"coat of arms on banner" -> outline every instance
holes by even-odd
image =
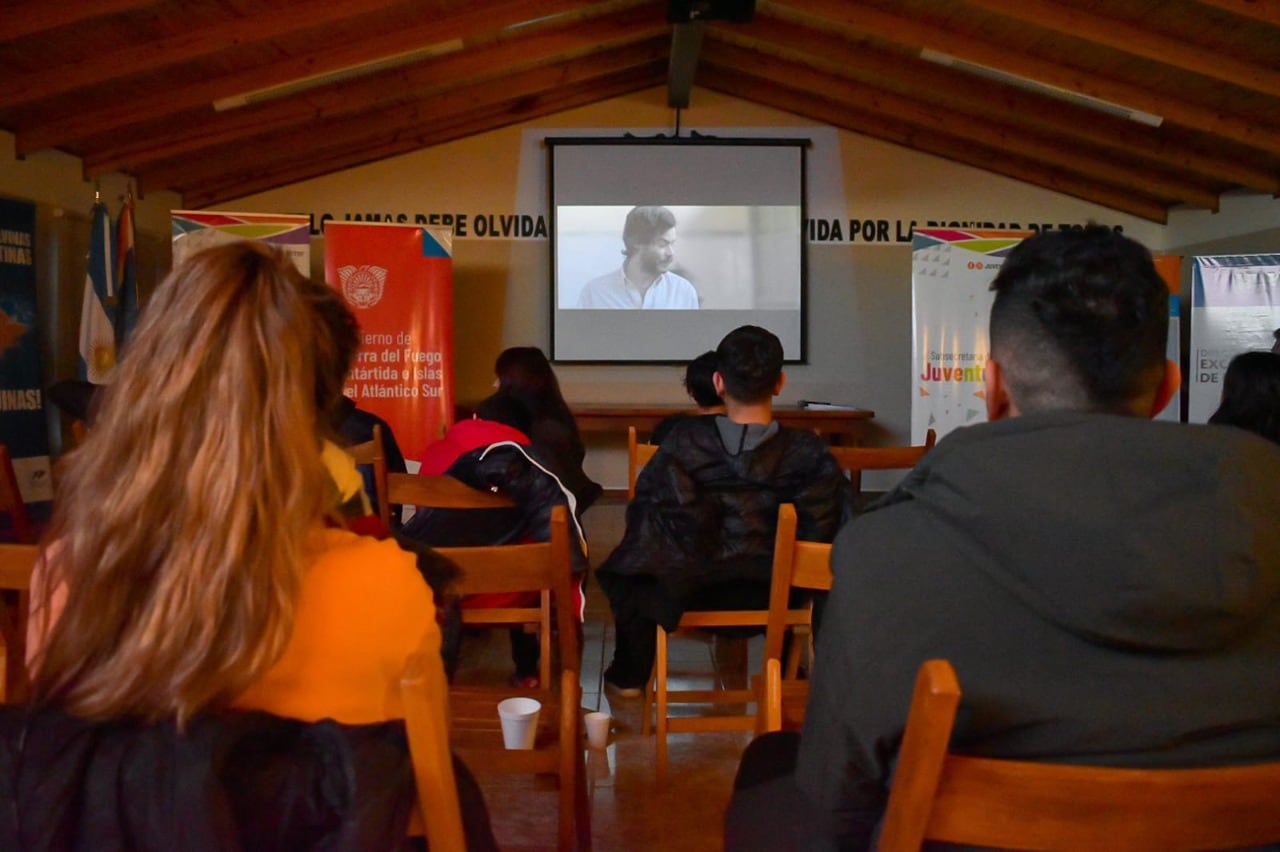
[[[388,272],[385,268],[369,265],[344,266],[337,269],[344,296],[352,306],[362,309],[367,309],[378,303],[382,298]]]

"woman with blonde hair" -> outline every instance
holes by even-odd
[[[301,276],[286,256],[258,242],[239,242],[199,252],[172,273],[147,307],[85,443],[67,458],[34,587],[30,654],[36,710],[54,708],[75,719],[97,723],[122,719],[201,731],[202,719],[224,710],[258,710],[293,720],[365,725],[403,717],[397,679],[412,652],[440,647],[432,597],[411,555],[392,542],[356,536],[334,519],[339,497],[324,460],[335,402],[358,341],[354,320],[333,289]]]

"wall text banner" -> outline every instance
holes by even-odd
[[[171,230],[173,261],[175,267],[191,254],[205,248],[242,239],[259,240],[282,249],[291,259],[303,275],[310,276],[310,219],[309,215],[247,213],[171,210]]]
[[[1231,358],[1244,351],[1270,349],[1274,341],[1273,331],[1280,327],[1280,254],[1200,256],[1193,258],[1190,377],[1188,400],[1188,422],[1204,424],[1220,404],[1223,375]]]
[[[984,374],[989,352],[988,323],[992,297],[989,286],[1010,250],[1031,233],[1023,231],[947,229],[916,229],[912,239],[913,348],[912,359],[912,444],[923,443],[928,428],[935,429],[939,439],[954,429],[986,420]]]
[[[34,262],[36,209],[33,203],[0,198],[0,440],[10,451],[23,500],[29,504],[53,499],[46,416],[44,411],[36,306],[36,283]]]
[[[330,222],[325,229],[325,280],[341,292],[355,313],[361,329],[361,347],[345,391],[358,407],[382,417],[390,424],[407,461],[418,463],[427,445],[440,438],[452,421],[454,403],[452,301],[452,250],[450,229],[399,225],[342,223]]]

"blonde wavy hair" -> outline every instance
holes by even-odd
[[[325,316],[351,316],[332,289],[301,276],[284,255],[257,242],[239,242],[199,252],[172,273],[155,294],[106,394],[85,445],[69,456],[59,484],[55,513],[46,540],[53,547],[44,599],[33,603],[48,612],[48,596],[62,584],[67,601],[37,661],[36,700],[58,704],[78,717],[184,721],[201,710],[225,707],[282,654],[291,632],[295,607],[314,532],[329,509],[320,442],[330,429],[322,408],[337,393],[350,356]]]

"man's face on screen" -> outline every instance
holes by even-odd
[[[674,248],[676,241],[676,230],[672,228],[657,237],[652,241],[643,245],[640,249],[638,260],[640,269],[644,272],[656,277],[669,270],[674,261]]]

